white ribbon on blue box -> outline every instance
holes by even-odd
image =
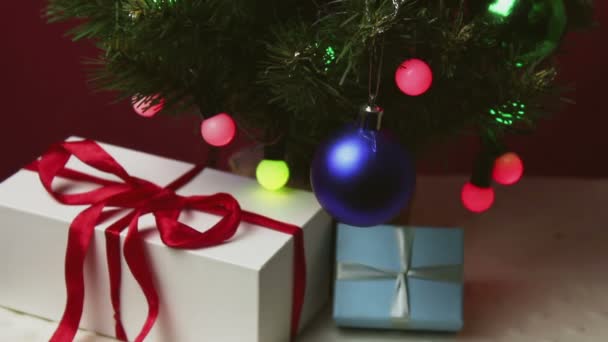
[[[369,228],[353,227],[339,223],[338,228],[336,258],[337,258],[334,303],[334,319],[338,326],[395,329],[449,331],[459,331],[463,325],[462,305],[463,301],[463,231],[459,228],[434,228],[402,227],[385,225]]]

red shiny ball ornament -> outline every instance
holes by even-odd
[[[485,211],[489,209],[492,205],[494,201],[495,197],[494,191],[491,187],[487,188],[482,188],[474,185],[470,183],[466,183],[462,188],[461,197],[462,202],[465,208],[472,212],[476,213],[480,213]]]
[[[521,178],[523,174],[524,169],[523,162],[517,154],[512,152],[509,152],[502,155],[495,160],[493,171],[493,179],[498,183],[504,185],[511,185],[517,183]]]
[[[427,63],[419,59],[408,59],[401,64],[397,69],[395,75],[395,80],[398,87],[405,94],[412,96],[417,96],[423,94],[430,88],[433,78],[432,71]]]
[[[152,117],[162,110],[164,103],[164,99],[161,98],[157,104],[153,105],[150,104],[157,99],[159,95],[153,95],[155,96],[150,96],[142,98],[138,101],[136,96],[133,96],[131,100],[134,111],[141,116],[148,118]]]
[[[220,113],[203,121],[201,125],[201,134],[204,140],[209,144],[218,147],[227,145],[234,139],[236,131],[236,126],[234,121],[227,113]]]

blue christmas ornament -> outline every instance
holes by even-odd
[[[340,222],[356,226],[372,226],[385,223],[395,217],[407,204],[412,194],[415,182],[415,171],[410,157],[400,144],[379,129],[382,111],[378,106],[364,106],[362,112],[362,118],[360,126],[347,129],[318,148],[312,164],[310,177],[313,190],[322,207]]]

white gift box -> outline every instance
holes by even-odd
[[[293,240],[292,236],[242,222],[235,236],[223,245],[194,250],[175,250],[164,245],[155,229],[152,214],[141,217],[140,228],[150,230],[148,234],[142,234],[154,275],[160,300],[159,318],[145,341],[284,342],[289,340],[292,304],[293,266]],[[60,320],[66,300],[64,265],[68,228],[74,217],[86,207],[63,205],[55,201],[44,189],[36,172],[21,170],[0,184],[0,305],[53,320]],[[234,196],[245,210],[298,226],[303,229],[307,269],[307,284],[300,328],[321,308],[329,296],[331,256],[331,219],[321,208],[312,193],[298,190],[271,192],[262,189],[255,180],[207,168],[176,192],[181,195],[206,195],[224,191]],[[119,215],[114,219],[97,226],[85,263],[85,304],[80,327],[113,337],[115,324],[111,304],[104,232],[105,228],[123,215]],[[106,144],[99,144],[132,175],[164,186],[190,169],[190,164]],[[145,297],[122,259],[121,314],[127,337],[134,339],[144,322],[148,310]],[[220,218],[210,214],[184,211],[181,222],[201,230],[211,227]],[[96,176],[112,179],[72,158],[67,166]],[[71,182],[69,192],[79,192],[93,186]],[[60,177],[55,183],[55,188],[68,185]],[[122,244],[127,230],[120,235]]]

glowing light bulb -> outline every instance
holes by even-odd
[[[519,156],[516,153],[510,152],[502,155],[495,160],[493,171],[493,179],[498,183],[504,185],[511,185],[517,183],[521,178],[523,174],[524,168],[523,162]]]
[[[461,199],[463,204],[465,208],[472,212],[476,213],[480,213],[485,211],[489,209],[492,205],[494,201],[495,197],[494,190],[490,187],[486,188],[482,188],[474,185],[468,181],[463,187],[461,193]]]
[[[164,99],[160,99],[157,104],[151,105],[160,95],[154,95],[141,98],[139,101],[137,100],[138,96],[132,96],[131,101],[134,111],[141,116],[148,118],[152,117],[162,110],[164,103]]]
[[[201,134],[204,140],[209,144],[218,147],[227,145],[234,139],[236,131],[236,126],[234,121],[227,113],[220,113],[203,121],[201,125]]]
[[[519,0],[495,0],[494,2],[489,5],[488,9],[490,12],[502,17],[506,17],[510,15],[512,12],[515,5],[518,1]]]
[[[282,160],[273,160],[263,159],[258,165],[256,169],[256,178],[259,184],[266,189],[271,190],[277,190],[281,188],[288,182],[290,173],[288,166],[286,162]]]
[[[518,101],[511,101],[495,108],[489,109],[489,114],[493,117],[495,121],[505,126],[510,126],[519,121],[523,120],[526,114],[526,108],[525,104]]]
[[[336,53],[333,47],[329,46],[325,49],[324,57],[323,55],[324,71],[327,72],[331,69],[330,68],[331,64],[336,60]]]
[[[408,59],[401,64],[397,69],[395,75],[395,80],[398,87],[405,94],[412,96],[417,96],[426,92],[431,86],[433,77],[431,69],[427,63],[419,59]]]

